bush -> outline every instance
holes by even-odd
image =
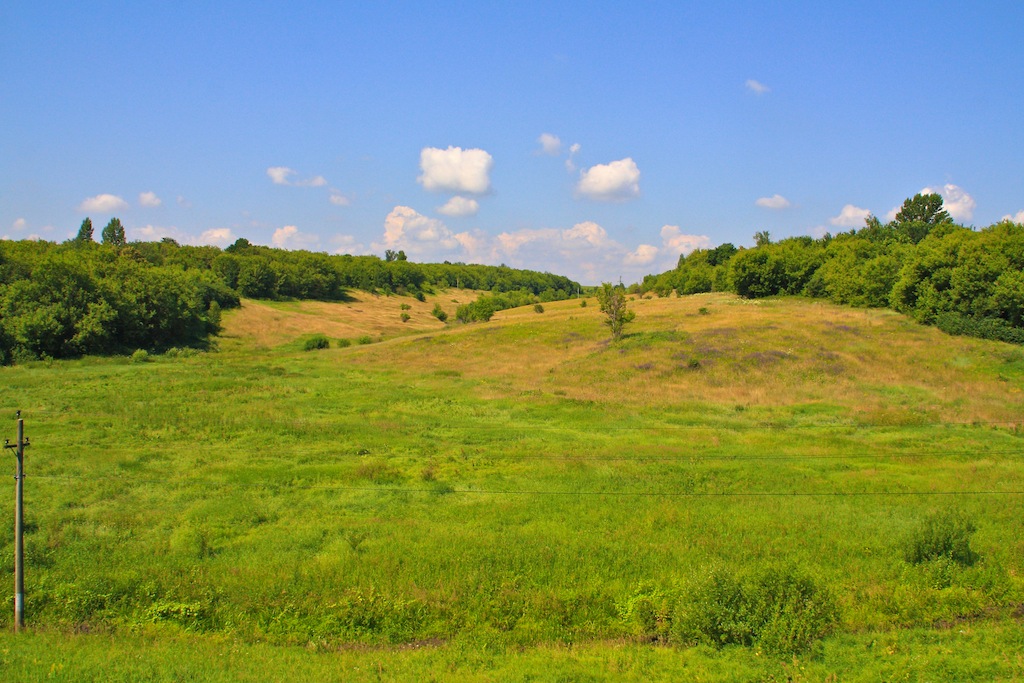
[[[149,355],[147,351],[143,349],[138,349],[132,353],[129,359],[131,363],[141,363],[148,362],[149,358]]]
[[[401,321],[404,323],[404,322],[408,322],[410,319],[410,315],[407,313],[403,312],[400,316]]]
[[[362,335],[357,339],[357,343],[362,345],[373,344],[373,338],[369,335]]]
[[[404,303],[400,305],[400,309],[403,311],[407,311],[411,309],[411,305]]]
[[[962,566],[972,566],[979,557],[970,546],[971,537],[976,530],[975,524],[959,510],[949,509],[928,515],[914,531],[907,536],[903,543],[903,555],[906,562],[916,565],[942,558],[946,558]]]
[[[671,629],[673,637],[685,643],[700,643],[718,647],[729,645],[757,645],[767,652],[775,654],[789,654],[806,650],[817,640],[828,635],[838,622],[839,612],[834,598],[826,586],[808,574],[791,566],[765,566],[744,578],[725,570],[713,570],[692,585],[673,613]]]
[[[330,347],[330,341],[324,334],[316,334],[304,342],[304,351],[309,351],[322,349],[326,349]]]
[[[587,307],[587,301],[586,299],[582,299],[580,302],[580,307],[583,308]]]
[[[435,303],[431,314],[440,321],[443,322],[447,321],[448,316],[439,303]]]
[[[534,311],[537,313],[544,313],[544,306],[539,303],[534,305]]]
[[[341,338],[337,340],[337,344],[338,348],[345,348],[351,346],[352,341],[346,338]]]

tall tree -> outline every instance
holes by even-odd
[[[933,226],[942,223],[952,222],[950,215],[943,207],[943,200],[940,194],[919,194],[905,200],[900,210],[895,217],[895,223],[900,224],[914,222],[920,222]]]
[[[126,244],[125,231],[119,219],[114,216],[104,228],[101,234],[102,243],[117,246],[122,246]]]
[[[86,243],[94,241],[94,232],[92,223],[90,218],[86,217],[82,222],[78,233],[75,239],[75,243]]]

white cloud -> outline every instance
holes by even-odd
[[[652,245],[640,244],[637,249],[627,254],[624,259],[624,264],[631,266],[645,266],[653,263],[659,252],[659,248]]]
[[[423,257],[458,250],[460,242],[441,220],[427,217],[406,206],[396,206],[385,219],[383,241],[373,245],[376,250],[395,249],[405,250],[411,256]]]
[[[236,241],[236,237],[230,228],[215,228],[204,231],[197,240],[197,243],[203,245],[210,245],[224,247],[229,245]]]
[[[578,194],[593,200],[604,201],[623,201],[637,197],[640,193],[639,186],[640,171],[632,158],[627,158],[606,164],[599,164],[582,171],[576,189]]]
[[[1020,224],[1024,224],[1024,210],[1020,210],[1014,215],[1006,215],[1001,219],[1004,221],[1011,221]]]
[[[332,253],[339,254],[359,254],[364,252],[364,248],[362,244],[357,242],[356,238],[350,235],[339,235],[332,237],[330,241],[334,248]]]
[[[321,187],[327,185],[326,179],[322,176],[316,176],[301,180],[292,180],[292,176],[297,175],[297,171],[288,167],[280,166],[267,168],[266,173],[270,178],[274,184],[297,187]]]
[[[770,197],[762,197],[756,200],[755,204],[760,207],[769,209],[778,210],[789,208],[791,204],[788,199],[778,194],[776,194]]]
[[[479,209],[479,204],[476,200],[459,196],[454,196],[446,204],[438,208],[437,211],[445,216],[460,217],[471,216],[476,215]]]
[[[847,204],[842,209],[838,215],[829,219],[831,225],[839,227],[850,227],[850,228],[863,226],[865,221],[871,214],[869,210],[857,207],[851,204]]]
[[[539,136],[538,141],[541,145],[541,153],[548,155],[556,156],[560,155],[562,144],[560,139],[555,135],[547,133],[543,133]]]
[[[565,162],[566,169],[570,172],[574,172],[577,168],[574,159],[575,155],[579,153],[581,146],[579,143],[573,143],[569,149],[569,155]]]
[[[493,166],[493,158],[489,153],[481,149],[465,149],[450,146],[446,149],[428,147],[421,150],[420,166],[422,173],[416,180],[428,191],[473,194],[484,194],[490,190],[490,181],[489,174]]]
[[[154,192],[151,191],[147,192],[139,193],[139,203],[141,206],[151,208],[162,206],[162,201]]]
[[[118,196],[110,194],[100,194],[93,197],[88,198],[79,205],[78,211],[85,213],[99,213],[103,214],[126,209],[129,207],[125,200]]]
[[[273,234],[271,240],[273,246],[283,249],[311,249],[317,246],[319,239],[316,235],[302,232],[294,225],[289,225],[278,229]]]
[[[748,90],[758,95],[762,95],[770,92],[770,88],[756,80],[753,79],[749,79],[744,83]]]
[[[337,206],[349,206],[351,203],[350,199],[339,191],[332,188],[329,200],[331,203]]]
[[[712,243],[707,236],[682,233],[681,227],[673,225],[664,225],[661,229],[661,236],[663,243],[663,248],[676,260],[680,254],[688,254],[697,249],[709,248]],[[675,265],[674,261],[671,265]]]
[[[943,198],[943,206],[954,220],[964,222],[972,219],[976,203],[972,196],[955,184],[945,184],[941,189],[927,187],[921,190],[921,194],[940,194]]]
[[[23,218],[17,218],[12,224],[12,230],[17,231],[21,231],[25,229],[27,225],[27,221]]]

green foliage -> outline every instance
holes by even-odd
[[[534,305],[534,311],[537,313],[544,313],[545,310],[543,305],[539,303],[538,303]]]
[[[600,309],[605,316],[604,322],[611,330],[613,339],[617,341],[622,337],[624,326],[635,319],[635,312],[628,309],[625,289],[620,286],[614,287],[609,283],[603,283],[597,291],[597,297]]]
[[[971,547],[971,539],[976,530],[974,522],[959,509],[949,508],[927,515],[920,523],[902,542],[903,559],[910,564],[918,564],[944,558],[963,566],[971,566],[979,559],[977,554]]]
[[[101,240],[103,244],[109,245],[117,247],[126,245],[125,231],[121,222],[118,218],[113,217],[103,229],[101,235]]]
[[[74,242],[79,245],[89,243],[93,243],[94,239],[94,235],[93,226],[90,218],[86,217],[83,221],[75,238],[74,237]]]
[[[373,337],[369,335],[363,335],[357,338],[357,343],[361,345],[368,345],[373,343]]]
[[[711,570],[691,584],[672,615],[671,635],[683,643],[700,643],[718,647],[729,645],[756,646],[770,654],[790,654],[805,651],[817,641],[831,633],[839,621],[839,610],[835,599],[825,584],[811,575],[791,565],[766,565],[746,575],[739,575],[724,569]]]
[[[330,341],[326,335],[322,334],[316,334],[304,341],[303,350],[308,351],[326,349],[330,348]]]
[[[802,236],[772,243],[766,233],[759,233],[756,248],[737,250],[728,243],[711,250],[697,250],[680,259],[677,268],[660,275],[646,275],[641,289],[663,295],[674,288],[680,295],[728,290],[749,298],[787,294],[826,298],[836,303],[868,307],[890,307],[925,324],[940,326],[944,331],[1020,344],[1024,320],[1024,226],[1005,221],[976,232],[955,224],[943,207],[940,195],[928,194],[907,199],[896,219],[887,225],[868,215],[863,229],[817,240]]]
[[[410,315],[407,313],[403,312],[402,314],[401,312],[400,318],[402,322],[408,322],[410,319]]]
[[[350,339],[345,338],[341,338],[337,340],[337,344],[338,348],[345,348],[350,347],[352,343]]]
[[[435,303],[435,304],[430,314],[439,320],[439,321],[443,322],[447,321],[448,315],[441,306],[440,303]]]
[[[143,349],[138,349],[130,355],[129,359],[131,363],[143,363],[149,361],[149,355],[147,351]]]

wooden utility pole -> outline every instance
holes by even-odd
[[[24,556],[23,533],[23,502],[24,476],[24,449],[30,444],[24,436],[24,420],[20,418],[20,410],[16,412],[17,422],[17,435],[15,444],[11,444],[6,439],[4,445],[6,449],[14,449],[16,458],[16,492],[14,529],[15,533],[15,584],[14,607],[14,628],[16,633],[24,629]]]

